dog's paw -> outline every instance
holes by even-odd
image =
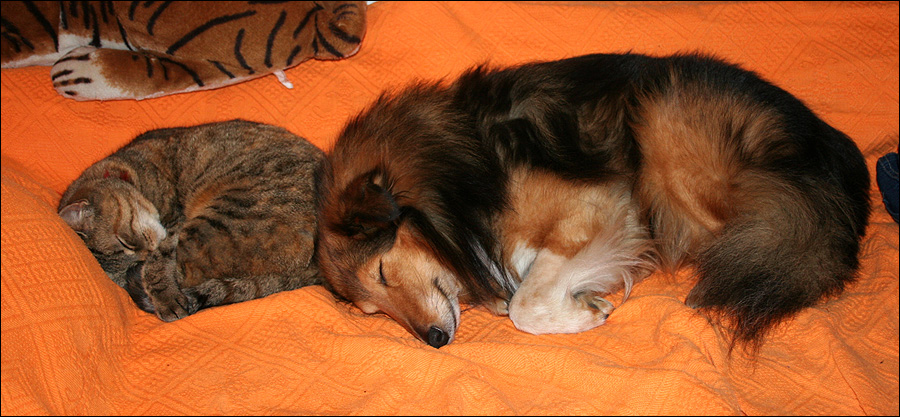
[[[493,314],[499,316],[507,316],[509,313],[509,300],[499,297],[485,303],[484,306]]]
[[[534,334],[563,333],[577,333],[589,330],[605,323],[607,318],[614,309],[613,304],[603,298],[600,293],[592,291],[585,291],[569,294],[563,298],[560,293],[548,293],[534,292],[526,294],[520,290],[513,297],[509,306],[509,317],[517,328],[523,331]]]
[[[614,309],[614,305],[610,302],[603,298],[598,293],[590,291],[587,291],[579,293],[573,295],[574,298],[582,303],[588,308],[596,311],[596,315],[604,320],[611,314]]]

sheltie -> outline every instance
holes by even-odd
[[[613,292],[625,291],[657,269],[672,271],[686,264],[695,266],[697,282],[684,302],[708,315],[724,318],[732,343],[758,347],[769,330],[796,312],[842,291],[856,276],[860,246],[869,218],[869,176],[862,154],[851,139],[819,118],[801,100],[749,71],[700,53],[655,57],[629,53],[589,55],[504,68],[474,67],[452,81],[416,82],[397,92],[386,92],[343,128],[319,177],[320,238],[317,254],[328,288],[366,313],[384,312],[430,346],[438,348],[451,342],[460,323],[460,305],[483,305],[496,314],[507,314],[517,328],[533,334],[582,332],[604,323],[614,306],[603,297]]]

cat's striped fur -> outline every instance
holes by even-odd
[[[59,203],[59,214],[82,238],[112,280],[127,290],[138,306],[166,321],[182,318],[203,308],[244,301],[321,282],[313,257],[317,223],[315,211],[315,174],[323,160],[322,150],[283,128],[239,120],[188,127],[152,130],[141,135],[115,153],[90,166],[70,185]]]

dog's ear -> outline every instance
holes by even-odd
[[[339,228],[348,236],[360,239],[367,239],[386,231],[392,231],[396,226],[396,222],[402,213],[392,193],[390,185],[383,174],[377,171],[373,171],[358,177],[348,185],[342,194],[340,200],[344,204]]]

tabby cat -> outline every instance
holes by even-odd
[[[243,301],[322,282],[313,257],[317,223],[315,210],[315,174],[325,159],[318,147],[280,127],[240,120],[186,127],[151,130],[85,170],[66,190],[59,204],[59,215],[79,234],[110,278],[126,290],[140,309],[155,314],[163,321],[175,321],[208,307]]]

